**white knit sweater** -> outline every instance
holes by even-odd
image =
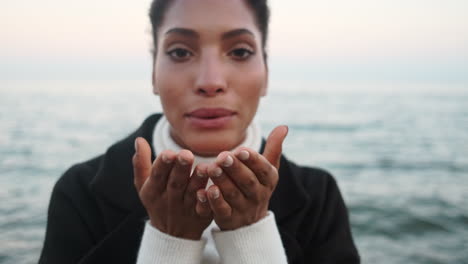
[[[227,264],[234,263],[263,263],[280,264],[287,263],[287,259],[277,227],[273,213],[269,211],[267,216],[254,224],[230,231],[220,231],[214,220],[204,231],[201,240],[191,240],[174,237],[159,231],[147,221],[139,251],[137,263],[142,264],[156,263],[183,264],[202,263],[206,264],[223,263]],[[164,115],[157,123],[153,138],[153,144],[156,155],[167,148],[177,152],[182,148],[176,144],[170,136],[170,127]],[[259,128],[253,123],[248,127],[246,140],[240,145],[259,150],[261,145],[261,136]],[[199,162],[213,162],[216,157],[207,158],[195,156],[194,168]],[[212,184],[211,180],[208,185]]]

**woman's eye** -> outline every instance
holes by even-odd
[[[188,59],[192,54],[191,52],[185,49],[181,48],[176,48],[167,52],[168,55],[172,58],[178,61],[182,61]]]
[[[248,58],[255,53],[247,49],[243,48],[239,48],[231,51],[229,55],[233,57],[238,60],[244,60]]]

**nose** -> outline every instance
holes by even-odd
[[[201,62],[199,66],[195,87],[197,94],[203,96],[211,97],[223,94],[226,92],[227,84],[223,71],[222,63],[219,58],[212,57],[208,58],[204,58]]]

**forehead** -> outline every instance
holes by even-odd
[[[163,34],[172,28],[189,28],[201,33],[218,33],[241,28],[247,29],[257,35],[261,35],[255,22],[254,12],[249,7],[245,0],[175,0],[168,8],[165,14],[160,30]]]

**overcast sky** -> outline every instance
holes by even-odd
[[[324,1],[302,0],[287,1],[283,0],[271,0],[272,17],[271,32],[269,47],[271,80],[358,81],[396,81],[458,83],[468,83],[468,0],[330,0]],[[149,23],[147,14],[150,1],[94,0],[71,1],[67,0],[12,0],[2,2],[0,13],[0,79],[147,79],[151,68]]]

